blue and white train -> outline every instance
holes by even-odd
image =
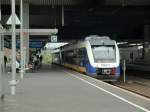
[[[58,63],[66,67],[68,67],[80,72],[83,72],[89,75],[94,76],[98,76],[104,79],[108,79],[109,80],[113,79],[117,80],[119,78],[120,74],[120,56],[118,47],[115,40],[111,40],[109,37],[105,36],[91,35],[93,36],[90,36],[86,37],[84,41],[78,41],[77,43],[68,45],[61,47],[60,52],[55,53],[54,55],[55,59],[54,60],[54,64],[56,61],[57,65]]]

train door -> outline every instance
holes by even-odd
[[[4,75],[5,77],[4,72],[4,37],[2,33],[0,31],[0,97],[3,98],[4,94]],[[2,27],[0,24],[0,29],[2,29]]]

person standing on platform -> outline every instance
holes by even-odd
[[[16,59],[16,73],[20,73],[19,72],[20,65],[18,61]]]
[[[40,59],[40,67],[42,67],[42,62],[43,58],[41,54]]]
[[[7,60],[7,57],[5,55],[4,58],[4,65],[6,69]]]

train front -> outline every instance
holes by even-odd
[[[118,47],[116,43],[116,41],[112,40],[108,37],[101,37],[97,36],[95,37],[90,37],[86,39],[86,43],[87,53],[89,60],[89,65],[87,71],[92,74],[95,74],[103,78],[108,79],[118,79],[120,75],[120,57]]]

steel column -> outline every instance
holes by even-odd
[[[27,2],[23,2],[23,10],[24,8],[23,13],[23,29],[28,29],[29,29],[29,3]],[[26,49],[25,54],[26,52],[26,58],[25,56],[26,60],[26,65],[29,61],[29,35],[28,30],[26,31],[28,32],[23,32],[26,34],[23,35],[24,41],[23,39],[25,46],[24,46]]]
[[[12,18],[12,81],[10,82],[11,86],[11,94],[14,95],[16,94],[16,28],[15,24],[16,26],[15,13],[15,0],[11,0],[11,4]]]
[[[25,68],[23,67],[25,67],[24,64],[25,63],[24,60],[24,50],[23,46],[24,48],[23,41],[24,43],[23,34],[23,2],[24,1],[20,0],[20,19],[21,23],[20,28],[20,42],[21,56],[21,78],[23,78],[23,76]]]
[[[4,56],[3,53],[4,55],[3,50],[4,44],[4,40],[2,32],[0,32],[0,98],[3,99],[4,97],[4,77],[3,79],[4,73]],[[0,21],[1,21],[1,2],[0,4]],[[2,25],[1,24],[0,22],[0,30],[1,29],[3,29]]]
[[[64,26],[64,6],[62,6],[62,26]]]

